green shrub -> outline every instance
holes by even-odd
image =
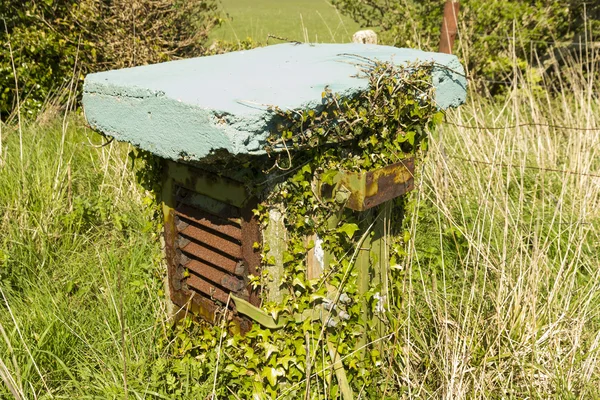
[[[95,71],[159,62],[181,57],[199,55],[204,52],[203,45],[209,30],[218,22],[215,3],[211,0],[62,0],[26,1],[0,0],[0,16],[5,20],[0,22],[0,40],[3,44],[0,50],[0,114],[4,120],[17,106],[15,79],[12,66],[13,61],[16,71],[22,110],[29,114],[34,114],[53,96],[65,89],[69,89],[72,78],[78,83],[83,79],[84,74]]]
[[[486,0],[462,0],[460,4],[459,33],[453,52],[461,57],[470,75],[479,79],[477,85],[484,86],[496,93],[513,74],[515,57],[517,66],[522,70],[544,56],[555,41],[569,41],[584,30],[584,10],[589,22],[600,17],[600,5],[586,5],[583,0],[573,0],[569,2],[550,0],[523,1],[519,0],[490,1]],[[444,1],[388,0],[334,0],[335,5],[362,25],[379,28],[380,42],[401,47],[416,47],[431,51],[438,50]]]

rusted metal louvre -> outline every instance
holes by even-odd
[[[176,179],[177,174],[170,175],[168,179],[172,179],[166,212],[165,236],[167,247],[167,256],[171,297],[175,304],[200,316],[211,323],[215,321],[215,314],[226,305],[235,312],[234,302],[227,301],[230,293],[255,305],[259,305],[259,296],[251,290],[248,284],[248,275],[258,273],[260,257],[253,245],[260,240],[259,226],[252,213],[252,202],[245,199],[235,198],[235,205],[225,201],[223,197],[213,191],[217,186],[221,187],[231,185],[238,191],[237,183],[186,166],[192,176],[199,177],[200,184],[196,179]],[[239,316],[235,318],[242,332],[250,328],[249,321]],[[222,198],[216,199],[210,196],[211,192]]]

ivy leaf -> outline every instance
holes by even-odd
[[[415,139],[415,132],[413,131],[408,131],[406,134],[406,139],[408,140],[409,144],[414,145]]]
[[[297,277],[295,277],[292,283],[294,286],[298,286],[302,288],[302,289],[306,289],[306,288],[302,280]]]
[[[253,348],[248,346],[245,351],[244,356],[247,360],[254,358],[255,354]]]
[[[238,367],[234,364],[229,364],[225,367],[225,371],[230,372],[236,372],[238,371]]]
[[[264,388],[261,382],[259,381],[254,381],[252,385],[253,387],[253,392],[252,399],[255,400],[262,400],[267,398],[266,395]]]
[[[334,177],[338,174],[338,171],[334,170],[328,170],[320,176],[323,183],[330,185],[333,185],[334,182],[333,181]]]
[[[317,293],[312,293],[310,296],[310,300],[311,304],[317,302],[318,300],[318,302],[322,301],[325,297],[325,295]]]
[[[306,350],[305,345],[303,341],[298,339],[299,340],[294,341],[293,346],[294,344],[295,349],[295,353],[297,356],[301,356],[306,355]],[[307,322],[308,320],[304,321]]]
[[[272,315],[273,320],[277,321],[280,310],[278,309],[274,309],[270,311],[271,317]]]
[[[282,260],[284,264],[291,262],[293,262],[295,259],[293,255],[289,252],[288,251],[284,251],[283,255],[283,259]]]
[[[358,225],[353,223],[345,223],[345,224],[341,226],[338,230],[340,232],[346,233],[349,239],[353,239],[351,238],[353,237],[355,232],[359,229]]]
[[[357,359],[355,358],[351,358],[349,362],[349,369],[354,370],[356,370],[358,365]]]
[[[273,353],[277,353],[279,352],[279,348],[273,344],[271,343],[266,342],[261,344],[261,346],[265,349],[266,353],[266,359],[269,359],[270,357]]]
[[[277,378],[281,376],[285,376],[285,372],[283,368],[277,368],[268,367],[264,368],[261,374],[262,377],[266,378],[271,386],[275,386],[277,382]]]
[[[278,359],[277,361],[277,365],[282,365],[285,370],[287,371],[289,368],[289,364],[291,361],[294,365],[297,361],[296,357],[292,357],[292,356],[287,355],[283,357]]]

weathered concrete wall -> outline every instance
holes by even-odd
[[[224,149],[233,154],[259,154],[269,133],[269,124],[273,114],[267,110],[268,105],[284,108],[316,107],[321,104],[321,94],[326,87],[337,93],[349,95],[367,89],[368,81],[356,77],[358,70],[357,64],[366,62],[362,57],[394,62],[399,65],[416,61],[434,61],[441,66],[434,71],[437,104],[442,108],[455,107],[464,102],[466,94],[466,81],[463,68],[455,56],[387,46],[356,44],[336,44],[304,45],[282,44],[251,50],[91,74],[85,79],[83,101],[86,118],[92,127],[119,140],[128,142],[168,159],[199,161],[216,150]]]

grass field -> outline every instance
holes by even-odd
[[[353,33],[361,28],[351,19],[338,13],[336,9],[325,0],[303,0],[299,1],[285,0],[256,0],[252,1],[238,0],[220,0],[219,3],[224,15],[224,21],[221,27],[213,31],[210,36],[211,40],[223,40],[236,42],[250,37],[257,42],[266,44],[269,34],[292,40],[314,43],[325,43],[330,42],[339,43],[350,42]],[[280,43],[275,39],[269,39],[269,43]]]

